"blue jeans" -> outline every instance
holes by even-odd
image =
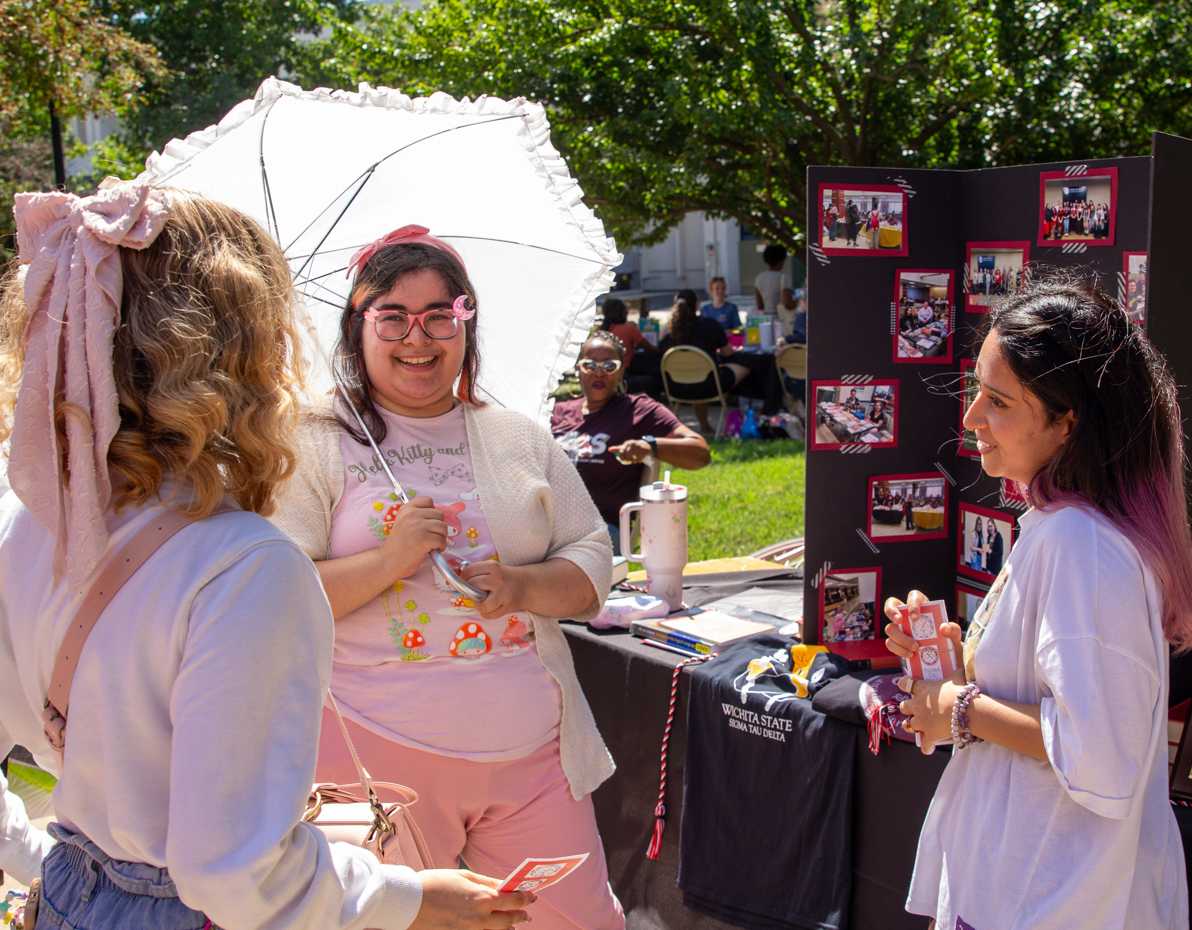
[[[42,897],[37,922],[39,930],[50,927],[65,930],[201,930],[211,925],[205,916],[183,904],[166,869],[113,859],[83,835],[73,833],[52,822],[48,830],[58,841],[44,859],[42,869]]]
[[[609,533],[614,555],[620,555],[624,554],[620,550],[620,541],[619,524],[610,523],[606,522],[606,527]]]

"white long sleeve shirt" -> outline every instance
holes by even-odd
[[[371,853],[345,844],[330,844],[318,829],[299,822],[314,777],[321,711],[331,673],[333,618],[314,566],[292,541],[254,513],[235,512],[212,517],[184,529],[164,544],[118,593],[99,619],[82,652],[71,692],[63,770],[53,797],[56,819],[67,829],[85,834],[112,857],[168,868],[182,901],[228,930],[316,928],[406,930],[421,906],[421,884],[412,870],[378,863]],[[59,645],[83,598],[52,582],[53,538],[11,492],[0,499],[0,751],[21,743],[51,772],[58,766],[42,735],[41,712]],[[30,830],[18,798],[6,792],[0,805],[0,866],[23,880],[47,849],[44,835]],[[159,507],[143,507],[110,518],[109,558],[151,519]]]

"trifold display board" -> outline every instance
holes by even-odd
[[[1192,221],[1192,141],[1156,133],[1151,156],[964,171],[810,168],[808,172],[808,338],[805,593],[804,637],[808,643],[882,636],[882,600],[916,588],[947,603],[950,618],[966,619],[996,577],[1017,536],[1017,518],[1028,506],[1001,481],[987,476],[961,423],[980,324],[990,305],[1051,268],[1097,275],[1100,286],[1122,302],[1175,369],[1185,416],[1192,413],[1186,385],[1192,384],[1192,316],[1189,225]]]

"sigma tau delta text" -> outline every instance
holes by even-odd
[[[769,715],[763,715],[747,709],[738,707],[728,703],[722,703],[723,712],[729,718],[729,726],[747,733],[779,741],[786,742],[786,733],[792,731],[792,721],[782,718]]]

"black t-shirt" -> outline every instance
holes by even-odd
[[[689,338],[683,343],[677,342],[672,335],[665,336],[660,343],[660,350],[664,352],[677,345],[689,345],[699,348],[711,356],[716,363],[720,365],[719,349],[729,343],[723,327],[717,321],[704,317],[696,316],[694,320]]]
[[[690,683],[678,884],[689,908],[751,930],[781,930],[785,928],[845,928],[851,884],[852,793],[856,727],[817,712],[790,681],[788,656],[792,641],[775,634],[761,634],[730,647],[721,657],[695,667]],[[826,664],[821,653],[809,670],[808,690],[825,685],[840,668]]]
[[[616,394],[600,409],[585,416],[583,412],[584,398],[557,402],[552,412],[551,432],[571,457],[605,522],[617,524],[622,504],[638,500],[643,465],[622,465],[608,449],[647,435],[662,437],[670,435],[681,425],[677,417],[666,407],[645,395],[635,394]],[[718,329],[720,324],[707,320]]]

